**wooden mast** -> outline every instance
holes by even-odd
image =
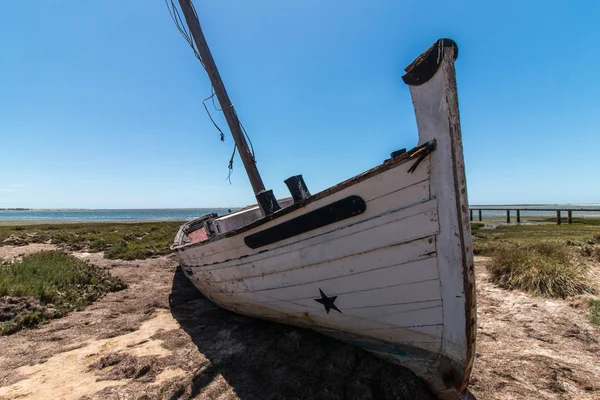
[[[196,45],[204,67],[208,74],[218,100],[234,140],[237,147],[245,169],[260,206],[264,213],[268,215],[280,208],[271,191],[266,191],[261,177],[256,166],[255,160],[249,148],[233,105],[227,93],[203,33],[196,13],[190,0],[179,0],[179,3],[192,36]]]

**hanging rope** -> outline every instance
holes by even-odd
[[[186,24],[173,0],[165,0],[165,4],[174,23],[179,31],[191,48],[195,56],[200,62],[204,69],[206,70],[205,65],[197,49],[192,36],[188,29]],[[216,94],[211,86],[212,95],[202,100],[203,106],[215,128],[219,131],[221,141],[225,142],[225,135],[213,118],[205,102],[208,100],[212,100],[213,106],[217,111],[223,111],[223,109],[217,107],[214,98]],[[239,118],[232,103],[228,108],[231,108],[239,122],[241,128],[250,146],[251,153],[253,162],[256,163],[254,150],[252,142],[249,136]],[[231,176],[233,172],[233,162],[237,148],[235,143],[228,165],[229,172],[226,179],[231,183]],[[190,0],[190,5],[195,18],[198,18],[193,2]]]
[[[227,177],[226,180],[228,180],[231,185],[231,176],[233,172],[233,161],[236,151],[237,147],[238,146],[234,144],[234,147],[233,152],[230,159],[228,169],[229,167],[229,172]]]
[[[211,121],[215,127],[220,133],[220,138],[221,142],[224,142],[225,138],[224,134],[222,131],[213,119],[205,103],[205,101],[209,100],[210,98],[214,99],[215,94],[213,90],[212,95],[202,100],[202,103]]]

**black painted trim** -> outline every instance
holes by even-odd
[[[427,82],[435,75],[440,66],[445,54],[451,51],[455,61],[458,55],[458,46],[453,40],[444,38],[438,40],[423,53],[413,61],[410,65],[405,68],[406,73],[402,78],[407,85],[418,86]]]
[[[362,214],[366,209],[366,202],[359,196],[353,195],[340,200],[272,227],[245,237],[244,241],[248,247],[254,249],[287,239],[336,222]]]

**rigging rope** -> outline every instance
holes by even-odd
[[[170,15],[178,30],[192,49],[196,58],[198,59],[205,70],[207,69],[197,49],[192,36],[183,20],[179,11],[173,0],[164,0]],[[223,132],[216,123],[212,117],[205,103],[206,100],[212,99],[213,107],[218,111],[223,111],[223,108],[219,108],[216,106],[214,98],[216,94],[213,87],[211,86],[212,95],[202,100],[202,103],[211,121],[220,134],[220,139],[223,143],[225,140],[225,136]],[[249,136],[239,118],[239,117],[232,103],[228,108],[231,108],[233,113],[235,114],[241,128],[250,145],[253,164],[256,163],[254,150],[252,142]],[[228,164],[229,173],[226,179],[231,183],[231,177],[233,170],[233,161],[238,146],[234,143],[233,151]],[[198,18],[195,7],[192,1],[190,1],[190,6],[195,18]]]
[[[225,138],[224,134],[222,131],[213,119],[205,103],[206,100],[213,99],[213,106],[214,104],[214,98],[215,94],[213,90],[212,95],[202,100],[202,103],[211,121],[215,127],[220,133],[220,138],[221,142],[224,142]]]
[[[238,146],[234,144],[234,146],[232,154],[230,158],[229,164],[228,169],[229,167],[229,172],[227,177],[226,180],[228,180],[231,185],[231,176],[233,172],[233,161],[236,151],[237,147]]]
[[[206,69],[203,61],[200,55],[197,50],[190,32],[188,30],[180,14],[178,9],[172,0],[170,2],[170,7],[168,0],[164,0],[170,15],[177,28],[192,49],[196,57],[200,62],[205,70]],[[193,3],[190,2],[193,11],[195,16],[197,16]]]

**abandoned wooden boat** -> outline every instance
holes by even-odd
[[[309,328],[359,346],[391,362],[407,367],[426,380],[440,398],[454,399],[466,388],[473,362],[476,318],[473,261],[454,65],[458,50],[453,40],[440,39],[406,68],[403,81],[410,86],[420,140],[414,149],[394,154],[380,165],[312,196],[300,175],[285,180],[293,197],[277,202],[270,191],[257,191],[258,205],[222,216],[205,215],[182,226],[173,242],[183,271],[205,296],[222,307],[241,314]],[[185,0],[179,1],[210,78],[218,77],[195,15]],[[223,111],[231,104],[225,94],[219,97]],[[221,81],[212,81],[218,96],[222,85]]]

